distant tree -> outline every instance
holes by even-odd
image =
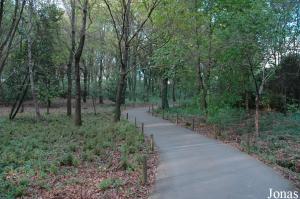
[[[120,62],[120,70],[116,98],[116,104],[114,120],[119,122],[121,115],[121,104],[124,99],[125,89],[126,80],[129,69],[129,52],[132,42],[143,28],[146,22],[148,21],[159,2],[159,0],[154,0],[152,4],[148,7],[148,12],[145,18],[141,23],[137,25],[137,29],[132,27],[134,24],[132,16],[132,4],[133,4],[131,0],[124,1],[120,1],[121,8],[116,9],[122,11],[114,12],[110,1],[108,0],[104,0],[110,14],[114,30],[117,38],[118,52],[118,58]],[[121,21],[118,20],[121,19]]]

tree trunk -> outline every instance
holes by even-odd
[[[287,89],[288,88],[284,87],[283,102],[283,110],[285,117],[287,114]]]
[[[256,95],[255,104],[255,108],[256,106],[255,111],[255,136],[258,137],[259,135],[259,107],[260,99],[259,95]]]
[[[136,101],[136,92],[137,78],[137,74],[136,70],[133,70],[132,83],[132,98],[135,103]]]
[[[5,64],[10,52],[16,32],[18,28],[19,23],[22,17],[23,11],[26,4],[26,0],[22,0],[22,3],[20,8],[19,1],[16,1],[14,7],[14,12],[12,16],[11,15],[12,20],[7,34],[6,33],[5,38],[0,44],[0,75],[2,74]],[[3,25],[2,18],[3,14],[5,14],[4,7],[4,1],[1,1],[0,10],[0,30],[3,30],[2,29],[2,23]],[[1,32],[1,34],[3,34],[2,31]]]
[[[98,87],[99,91],[99,103],[101,104],[105,103],[103,101],[103,95],[102,86],[103,70],[103,66],[104,68],[103,63],[103,56],[100,61],[99,70],[98,84],[100,85],[98,85],[99,89]]]
[[[176,88],[175,90],[176,87],[175,86],[176,84],[174,80],[173,79],[172,90],[172,96],[173,102],[176,102]]]
[[[70,116],[71,116],[72,112],[72,65],[74,60],[75,46],[75,38],[76,34],[75,29],[75,0],[71,0],[71,39],[71,48],[69,54],[69,58],[67,68],[68,87],[67,94],[67,115]]]
[[[162,81],[161,97],[162,101],[162,109],[167,109],[169,108],[168,97],[168,78],[163,78]]]
[[[245,97],[245,108],[248,113],[249,110],[249,94],[246,90]]]
[[[87,86],[88,76],[88,72],[87,68],[86,63],[87,62],[83,61],[84,68],[84,72],[83,76],[84,74],[84,80],[83,78],[84,83],[83,94],[83,102],[86,103],[87,99]]]
[[[79,58],[75,58],[75,75],[76,91],[76,95],[75,112],[75,125],[81,126],[80,125],[82,124],[81,115],[81,92],[80,75],[80,56]]]
[[[80,36],[80,41],[77,50],[75,54],[75,73],[76,91],[76,95],[75,114],[75,125],[79,126],[82,125],[81,114],[81,94],[80,75],[80,62],[83,49],[85,41],[86,24],[87,20],[87,10],[88,0],[85,0],[83,8],[82,24]]]
[[[51,113],[50,112],[51,102],[49,98],[47,101],[47,114]]]
[[[206,117],[208,116],[208,111],[207,96],[207,90],[204,86],[203,88],[202,99],[202,103]]]
[[[130,25],[129,17],[130,17],[131,0],[128,0],[125,11],[124,16],[124,53],[120,54],[121,62],[120,73],[120,77],[117,91],[116,102],[115,116],[114,118],[115,122],[120,121],[121,113],[121,106],[124,101],[125,97],[125,92],[124,92],[126,84],[126,77],[127,73],[126,71],[128,67],[129,57],[129,51],[130,47],[129,43]],[[122,45],[119,46],[120,53],[121,51],[122,53]],[[121,40],[118,42],[122,42]],[[124,55],[122,58],[122,54]]]
[[[30,4],[29,13],[29,27],[30,25],[28,36],[28,60],[29,74],[31,89],[33,101],[35,108],[36,119],[38,120],[42,119],[41,118],[38,101],[37,100],[37,96],[34,79],[33,69],[32,52],[32,41],[31,34],[33,27],[32,17],[33,13],[33,2],[31,1],[28,3]]]
[[[120,121],[121,113],[121,108],[123,91],[125,86],[126,76],[126,71],[125,66],[122,66],[121,69],[120,77],[117,91],[116,102],[115,115],[114,120],[117,121],[115,122]]]

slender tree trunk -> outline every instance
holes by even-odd
[[[75,75],[76,91],[76,95],[75,112],[75,125],[81,126],[80,125],[82,124],[81,115],[81,92],[80,75],[80,57],[78,58],[79,57],[75,58]]]
[[[127,78],[127,82],[129,93],[129,100],[132,101],[132,90],[133,86],[132,81],[132,74],[128,77]]]
[[[85,0],[83,8],[82,24],[80,36],[80,41],[77,50],[75,54],[75,73],[76,91],[76,95],[75,114],[75,125],[79,126],[82,125],[81,112],[81,93],[80,74],[80,62],[83,49],[85,41],[86,28],[87,16],[87,10],[88,0]]]
[[[135,103],[136,101],[136,92],[137,78],[137,71],[135,70],[133,70],[132,83],[133,83],[132,88],[132,98]]]
[[[75,0],[71,0],[71,39],[71,48],[69,54],[69,58],[67,68],[68,87],[67,94],[67,115],[70,116],[72,115],[72,65],[74,60],[75,46],[75,38],[76,34],[75,29]]]
[[[208,110],[207,95],[207,91],[206,87],[203,87],[202,100],[202,102],[204,110],[206,117],[208,116]]]
[[[103,65],[104,58],[102,57],[100,61],[99,70],[98,84],[100,85],[98,85],[99,89],[99,103],[101,104],[105,103],[103,101],[103,93],[102,88],[103,90],[102,86],[103,76],[103,71],[104,63]]]
[[[32,20],[33,10],[33,4],[32,0],[28,3],[30,4],[29,13],[29,27],[30,25],[28,36],[28,60],[29,74],[31,89],[33,101],[35,107],[36,119],[38,120],[42,119],[41,118],[38,101],[37,100],[37,96],[35,84],[34,79],[33,69],[32,52],[32,37],[31,39],[32,34],[33,24]]]
[[[284,112],[283,110],[285,116],[286,114],[287,116],[287,90],[286,92],[287,88],[285,87],[284,87],[283,102],[283,106]]]
[[[168,78],[163,78],[162,81],[161,97],[162,101],[162,109],[167,109],[169,108],[168,97]]]
[[[120,76],[117,92],[116,100],[115,119],[114,117],[115,122],[120,121],[121,113],[121,107],[122,103],[125,97],[125,93],[124,90],[126,86],[126,79],[127,71],[129,60],[129,51],[130,47],[129,43],[130,25],[129,17],[130,17],[131,0],[128,0],[125,11],[124,16],[124,53],[123,60],[122,57],[122,52],[120,59],[121,59]],[[122,48],[122,46],[118,47]],[[118,50],[122,51],[122,49]],[[122,40],[118,41],[121,42],[121,41]]]
[[[255,108],[256,106],[255,111],[255,136],[258,137],[259,135],[259,108],[260,98],[258,94],[256,95],[255,104]]]
[[[148,79],[148,75],[146,73],[147,70],[143,70],[144,77],[143,82],[144,80],[143,91],[143,98],[144,102],[148,101],[147,98],[147,91]]]
[[[248,113],[249,110],[249,94],[246,90],[245,97],[245,108]]]
[[[116,121],[120,121],[121,113],[121,108],[123,91],[125,86],[126,76],[126,71],[125,66],[122,66],[121,69],[119,82],[117,91],[116,102],[115,116],[114,120]]]
[[[87,62],[83,61],[84,68],[84,72],[83,76],[84,74],[84,80],[83,78],[84,83],[83,94],[83,102],[86,103],[87,99],[87,86],[88,76],[88,72],[87,68],[86,63]]]
[[[176,84],[174,80],[173,79],[172,90],[172,96],[173,102],[176,102],[176,90],[175,87],[176,89]]]
[[[5,38],[0,44],[0,75],[2,74],[5,64],[10,52],[16,32],[18,28],[19,23],[22,17],[23,11],[26,4],[26,0],[22,0],[21,8],[19,2],[20,1],[15,1],[14,10],[11,23],[7,35],[6,33]],[[0,6],[0,31],[2,28],[2,24],[3,14],[5,13],[4,8],[4,1],[1,1]]]
[[[49,98],[47,101],[47,114],[51,114],[50,113],[51,102]]]

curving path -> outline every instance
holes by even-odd
[[[229,145],[224,144],[220,142],[200,135],[162,119],[154,117],[147,113],[147,108],[136,108],[128,110],[130,120],[133,121],[136,116],[137,122],[145,124],[145,133],[149,135],[153,133],[155,142],[159,149],[160,153],[160,164],[158,168],[158,172],[157,181],[151,198],[156,199],[264,199],[268,197],[270,192],[269,188],[273,188],[273,190],[296,190],[291,184],[272,169],[247,154],[243,153]]]

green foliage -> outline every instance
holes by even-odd
[[[117,188],[123,185],[124,183],[121,179],[115,178],[107,178],[109,179],[105,179],[101,181],[98,185],[98,188],[102,190],[106,190],[110,188]]]
[[[72,154],[70,153],[68,153],[64,155],[60,161],[60,165],[63,166],[77,166],[79,163],[78,159]]]
[[[0,118],[0,133],[1,137],[0,142],[0,198],[15,197],[24,195],[30,186],[37,186],[52,189],[46,182],[52,175],[61,175],[67,170],[76,170],[76,167],[87,162],[94,164],[100,164],[102,158],[107,156],[108,151],[120,150],[122,155],[122,160],[126,165],[126,169],[133,170],[136,166],[134,158],[135,154],[139,153],[142,146],[143,140],[141,134],[131,125],[125,121],[118,123],[113,123],[111,110],[106,109],[96,116],[93,114],[84,114],[84,122],[83,126],[79,128],[74,126],[72,120],[64,115],[54,114],[45,116],[45,121],[37,123],[31,115],[25,115],[19,118],[14,121],[10,121],[4,118]],[[117,147],[119,143],[123,143],[121,149]],[[113,186],[117,186],[119,184],[117,180]],[[32,181],[33,176],[36,180]],[[39,176],[35,176],[38,172]]]

